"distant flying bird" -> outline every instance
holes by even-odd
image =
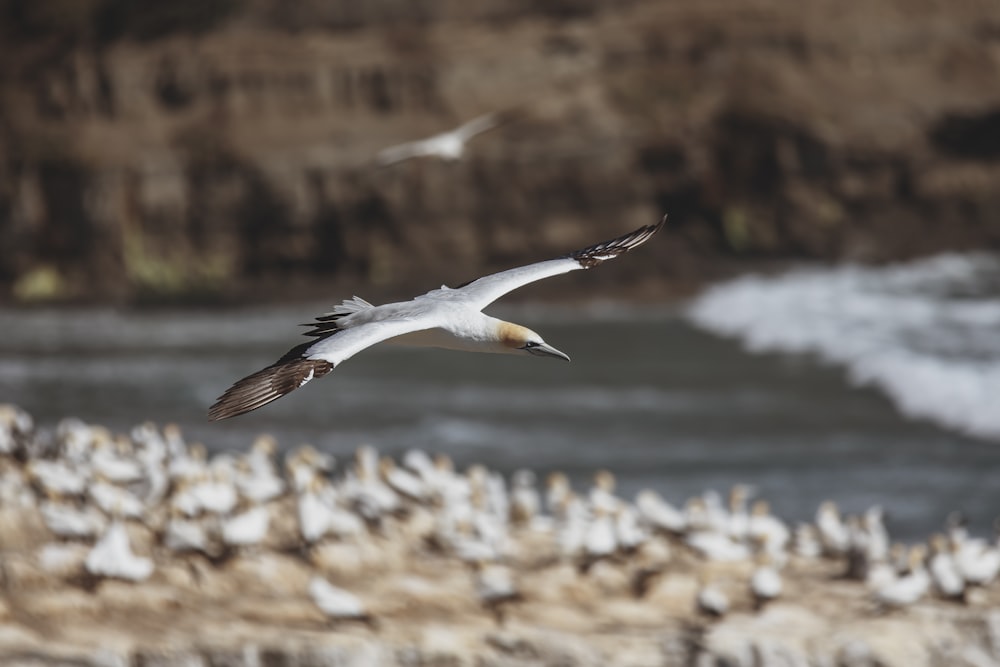
[[[462,157],[466,143],[475,136],[501,124],[499,114],[489,113],[478,117],[450,131],[438,134],[425,139],[400,144],[384,149],[377,154],[376,163],[382,166],[391,165],[415,157],[434,156],[447,160],[457,160]]]
[[[485,276],[455,288],[444,286],[408,301],[375,306],[358,297],[345,301],[331,312],[317,317],[305,334],[317,339],[294,347],[275,363],[238,381],[223,394],[209,410],[209,419],[218,420],[236,416],[258,408],[287,394],[314,379],[325,375],[342,362],[368,347],[384,341],[410,346],[433,347],[464,351],[555,357],[569,362],[569,357],[545,342],[540,335],[525,327],[485,315],[481,310],[509,292],[532,282],[579,269],[589,269],[642,245],[663,227],[666,220],[666,216],[656,224],[645,226],[621,237],[552,259]]]

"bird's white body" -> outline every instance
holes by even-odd
[[[478,563],[474,585],[478,596],[481,602],[486,605],[491,605],[516,598],[519,594],[510,568],[496,563]]]
[[[366,618],[368,613],[362,601],[355,595],[347,591],[334,586],[322,578],[314,577],[309,584],[309,593],[318,608],[333,620],[353,620]]]
[[[873,590],[876,601],[887,607],[903,607],[914,603],[921,599],[929,591],[931,584],[931,578],[924,564],[924,550],[920,547],[913,547],[910,551],[908,560],[910,571],[906,574],[884,584]]]
[[[656,529],[676,534],[682,534],[687,528],[687,521],[683,512],[667,502],[657,493],[651,490],[643,490],[636,496],[636,505],[644,521]]]
[[[146,580],[152,573],[154,568],[153,561],[148,558],[138,556],[132,552],[128,536],[123,524],[115,520],[88,554],[85,562],[86,570],[96,576],[111,577],[134,581]]]
[[[777,569],[772,565],[766,563],[757,567],[754,571],[751,577],[751,591],[758,602],[765,602],[776,598],[781,595],[782,589],[782,579]]]
[[[257,545],[263,541],[267,536],[270,520],[270,514],[265,506],[256,506],[233,516],[226,518],[222,524],[222,533],[223,541],[230,546],[241,547]]]
[[[462,157],[467,142],[473,137],[494,127],[499,124],[499,117],[495,114],[487,114],[476,118],[452,130],[423,139],[404,143],[384,149],[377,154],[376,161],[379,165],[386,166],[416,157],[435,157],[450,161],[458,160]]]
[[[293,348],[275,363],[239,381],[223,394],[209,412],[210,419],[223,419],[256,409],[328,373],[341,363],[363,350],[381,342],[473,352],[546,356],[569,360],[568,356],[545,343],[538,334],[523,326],[492,317],[480,311],[500,297],[521,286],[549,277],[580,269],[587,269],[616,257],[648,241],[665,223],[665,217],[658,224],[646,226],[624,236],[571,253],[563,257],[536,263],[485,276],[454,289],[444,286],[407,301],[375,305],[357,297],[344,302],[316,320],[306,335],[317,339]]]
[[[66,538],[94,538],[103,531],[107,523],[105,515],[92,506],[79,508],[71,504],[53,501],[48,501],[40,504],[39,508],[44,522],[49,529],[55,536]]]
[[[728,612],[730,603],[727,595],[718,587],[710,583],[704,583],[697,593],[696,602],[698,609],[702,612],[714,616],[722,616]]]

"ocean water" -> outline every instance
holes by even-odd
[[[750,352],[808,353],[824,362],[844,368],[849,382],[855,386],[872,386],[884,392],[902,414],[974,436],[1000,442],[1000,258],[990,255],[943,255],[934,258],[882,268],[844,266],[833,269],[802,269],[776,276],[749,276],[712,288],[694,302],[688,311],[691,322],[710,331],[740,339]]]
[[[963,511],[976,533],[988,534],[1000,507],[1000,445],[989,430],[927,417],[901,405],[886,388],[863,375],[883,366],[877,361],[857,368],[802,342],[760,344],[756,317],[784,319],[784,328],[820,327],[810,313],[816,299],[803,296],[804,311],[795,314],[795,302],[768,306],[771,292],[787,281],[838,284],[840,274],[836,270],[783,278],[751,278],[719,286],[688,305],[653,307],[497,307],[491,313],[531,326],[574,362],[384,347],[364,351],[329,375],[253,413],[214,424],[206,420],[207,407],[231,382],[268,364],[302,339],[297,324],[329,309],[332,303],[249,309],[122,312],[110,309],[0,311],[0,401],[22,404],[45,427],[68,415],[123,431],[144,420],[179,423],[189,441],[201,441],[214,451],[246,448],[258,432],[273,433],[285,449],[309,442],[345,460],[362,443],[397,456],[412,446],[451,455],[460,467],[478,462],[507,473],[526,466],[543,474],[563,469],[582,490],[598,468],[614,471],[622,495],[629,497],[648,486],[677,504],[710,488],[724,493],[735,483],[750,483],[785,519],[809,519],[822,499],[833,498],[847,511],[860,511],[876,503],[886,508],[892,535],[905,540],[921,539],[942,526],[950,511]],[[920,351],[933,341],[950,340],[938,356],[964,366],[970,357],[992,355],[988,328],[996,323],[956,307],[946,326],[963,330],[965,338],[918,335]],[[965,292],[933,296],[945,304],[987,302],[970,287]],[[871,330],[867,339],[897,335],[895,330]],[[977,395],[973,400],[985,410],[992,397]],[[876,319],[886,316],[884,306],[873,310]]]

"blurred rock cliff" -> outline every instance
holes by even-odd
[[[704,2],[561,0],[322,0],[178,0],[150,4],[124,0],[0,0],[0,300],[172,300],[315,296],[335,287],[403,296],[587,245],[671,214],[671,231],[640,260],[624,262],[611,278],[588,272],[573,284],[532,287],[541,297],[567,289],[603,291],[628,280],[632,295],[660,297],[742,265],[802,258],[882,261],[947,250],[1000,248],[1000,14],[994,0],[874,0],[868,3],[720,0]],[[377,168],[373,157],[386,146],[444,131],[485,112],[501,112],[503,125],[474,139],[460,162],[420,159]]]

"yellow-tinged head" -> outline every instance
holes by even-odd
[[[549,345],[538,334],[524,326],[499,320],[497,334],[499,342],[511,353],[526,353],[538,356],[545,356],[559,358],[569,362],[569,356]]]

